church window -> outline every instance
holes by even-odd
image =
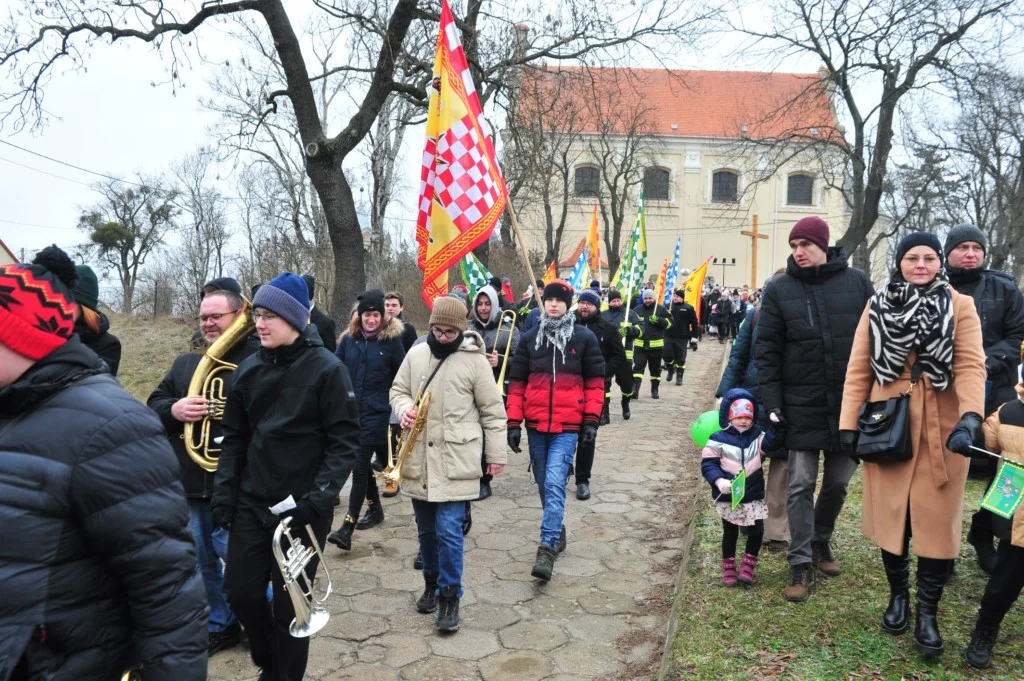
[[[575,195],[579,197],[597,197],[599,194],[599,170],[591,166],[580,166],[575,169],[574,185],[575,189]]]
[[[732,171],[724,170],[714,172],[712,179],[712,202],[736,202],[738,199],[738,174]]]
[[[670,174],[668,170],[657,167],[651,167],[644,170],[643,185],[644,199],[668,201],[670,197],[669,186]]]
[[[787,196],[787,205],[804,205],[808,206],[813,205],[813,177],[806,174],[793,174],[788,177]]]

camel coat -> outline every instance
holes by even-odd
[[[952,559],[959,555],[965,487],[969,465],[969,459],[945,449],[946,440],[963,414],[970,412],[983,415],[986,374],[980,321],[971,298],[952,291],[955,342],[951,385],[944,391],[935,391],[928,376],[923,376],[914,389],[910,402],[910,419],[913,456],[909,461],[882,464],[864,462],[863,533],[886,552],[901,554],[909,514],[914,553],[921,558]],[[868,306],[863,313],[856,333],[846,374],[840,422],[840,430],[856,430],[859,411],[865,401],[879,401],[900,395],[909,388],[910,369],[916,358],[916,352],[910,352],[901,379],[884,387],[874,380],[869,363],[870,348]]]
[[[984,421],[985,446],[988,450],[996,452],[1009,459],[1024,463],[1024,403],[1024,383],[1016,385],[1017,400],[1007,403],[991,415]],[[1018,509],[1010,522],[1010,530],[1009,539],[1012,545],[1024,548],[1024,503]],[[1004,525],[1008,523],[995,516],[992,523]],[[997,533],[1001,539],[1005,537],[997,528]]]

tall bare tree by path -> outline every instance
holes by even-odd
[[[97,258],[106,268],[115,271],[121,288],[121,312],[130,313],[134,310],[134,294],[141,270],[147,259],[163,243],[167,233],[173,229],[181,210],[175,203],[177,192],[167,188],[162,180],[139,177],[131,183],[114,180],[96,184],[92,187],[101,197],[98,203],[81,214],[77,227],[87,234],[89,241],[84,247],[87,253]]]
[[[776,0],[772,5],[771,30],[734,23],[731,27],[754,39],[752,48],[763,47],[766,58],[779,59],[795,55],[809,55],[822,64],[825,80],[834,85],[841,116],[850,122],[845,144],[838,144],[830,134],[818,143],[805,134],[809,142],[828,145],[844,154],[847,164],[846,198],[851,212],[849,226],[838,244],[853,254],[863,246],[878,218],[892,151],[901,101],[912,92],[949,82],[966,74],[966,68],[998,49],[998,25],[1021,10],[1016,0],[896,0],[884,3],[867,0]]]
[[[320,73],[305,59],[298,34],[282,0],[234,0],[204,3],[197,11],[182,12],[167,6],[163,0],[101,0],[87,4],[72,0],[28,0],[0,24],[0,69],[6,77],[0,91],[3,121],[16,128],[43,123],[45,116],[43,97],[53,73],[85,67],[90,51],[109,41],[135,41],[152,44],[168,59],[171,84],[179,84],[198,29],[212,19],[249,12],[265,24],[284,78],[265,92],[266,119],[274,115],[277,104],[288,98],[302,145],[304,170],[316,192],[331,243],[335,272],[332,314],[340,317],[365,283],[364,256],[359,225],[351,186],[342,167],[347,157],[362,143],[389,96],[396,92],[425,107],[427,100],[425,87],[432,70],[432,51],[420,49],[425,37],[436,36],[437,5],[434,1],[395,0],[394,4],[361,0],[314,0],[315,11],[329,18],[332,29],[356,36],[378,31],[380,47],[370,54],[349,53]],[[697,5],[670,0],[634,0],[628,9],[595,0],[566,0],[553,7],[547,0],[470,0],[459,23],[472,70],[484,103],[506,86],[509,72],[522,64],[545,60],[610,59],[641,49],[656,57],[677,53],[680,36],[691,36],[706,11]],[[320,80],[342,74],[354,77],[349,113],[339,119],[325,120],[313,91]],[[530,43],[525,53],[514,55],[514,23],[531,25]],[[420,39],[406,43],[411,30]]]

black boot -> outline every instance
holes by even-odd
[[[979,566],[984,573],[991,575],[995,567],[997,556],[992,529],[992,516],[990,512],[985,510],[979,510],[973,514],[967,540],[975,549]]]
[[[652,379],[651,384],[651,399],[659,399],[659,391],[660,381],[656,381]]]
[[[908,553],[901,556],[882,550],[882,559],[890,589],[890,597],[888,606],[882,618],[882,627],[884,631],[894,635],[904,634],[909,625],[909,591],[910,561]]]
[[[671,382],[673,379],[675,370],[671,365],[666,368],[666,381]]]
[[[423,569],[423,565],[422,552],[418,551],[413,564],[413,569],[419,571]]]
[[[531,572],[532,577],[545,581],[550,581],[552,574],[554,564],[557,557],[557,548],[551,547],[542,544],[538,546],[536,560]]]
[[[622,416],[623,420],[630,420],[630,406],[631,396],[624,396],[621,398]]]
[[[631,397],[633,400],[639,399],[639,392],[642,385],[642,378],[635,378],[634,380],[633,391]]]
[[[992,650],[997,639],[999,631],[999,626],[992,627],[983,626],[979,621],[974,628],[970,643],[965,651],[965,660],[972,668],[985,669],[991,667]]]
[[[424,614],[431,613],[437,610],[438,606],[437,589],[438,574],[424,574],[424,581],[425,585],[423,593],[417,601],[416,604],[417,611]]]
[[[681,368],[677,370],[676,379],[676,385],[678,386],[682,385],[684,372],[684,369]]]
[[[610,416],[609,407],[610,399],[609,397],[605,397],[601,414],[599,422],[599,426],[609,425],[610,421]]]
[[[943,588],[949,572],[949,560],[939,559],[919,558],[917,574],[917,614],[915,630],[915,647],[925,658],[941,655],[944,650],[944,645],[937,623],[937,607],[943,592]]]
[[[471,502],[466,502],[466,509],[464,517],[461,528],[462,530],[462,535],[465,537],[469,533],[472,526]]]
[[[352,517],[347,515],[344,519],[342,526],[336,531],[330,534],[327,538],[328,542],[343,550],[351,550],[352,537],[356,522]]]
[[[438,614],[436,628],[443,633],[453,633],[458,631],[459,627],[459,600],[457,588],[449,586],[442,589],[438,601]]]
[[[376,503],[368,502],[367,508],[362,517],[355,525],[355,529],[360,531],[372,528],[380,524],[384,521],[384,514],[381,505]]]

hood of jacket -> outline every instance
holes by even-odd
[[[468,330],[463,333],[463,339],[457,352],[467,352],[485,354],[485,342],[482,336],[476,331]]]
[[[303,352],[310,348],[323,347],[323,343],[314,325],[307,325],[306,329],[302,332],[297,340],[292,344],[271,349],[261,347],[259,354],[261,359],[271,364],[280,365],[290,364]]]
[[[808,281],[815,281],[829,278],[849,267],[848,257],[843,248],[837,246],[828,248],[826,263],[819,266],[805,267],[798,266],[792,254],[787,261],[787,274],[798,279]]]
[[[719,421],[720,427],[724,429],[730,426],[728,415],[729,409],[736,400],[743,399],[747,399],[753,404],[754,412],[753,423],[756,424],[759,416],[759,408],[757,400],[749,391],[739,388],[735,388],[726,392],[722,399],[719,409]]]
[[[496,326],[502,311],[498,294],[491,285],[486,285],[480,288],[473,300],[471,311],[472,320],[480,326],[484,328],[490,328]],[[491,309],[489,318],[485,320],[480,318],[476,309],[476,301],[482,295],[486,295],[490,301],[491,305]]]
[[[11,384],[0,390],[0,413],[7,415],[25,411],[71,384],[86,377],[107,372],[106,364],[76,336],[72,336],[65,344],[34,364],[21,376]]]
[[[385,342],[401,338],[404,331],[404,323],[396,317],[385,316],[382,328],[376,339]],[[357,312],[353,312],[350,321],[349,327],[346,334],[354,338],[361,334],[362,327],[361,320],[361,316]]]

